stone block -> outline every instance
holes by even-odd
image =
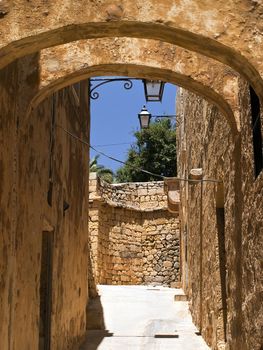
[[[174,281],[176,282],[171,282],[170,285],[171,288],[181,288],[182,286],[182,282],[180,281]]]
[[[171,268],[173,264],[172,263],[171,261],[164,261],[163,264],[164,267],[167,268]]]
[[[187,301],[187,295],[183,294],[176,294],[174,297],[174,301]]]
[[[146,196],[148,193],[147,189],[138,189],[138,196]]]

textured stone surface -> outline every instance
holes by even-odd
[[[100,181],[100,182],[96,188],[97,191],[104,201],[111,206],[120,207],[134,210],[145,211],[162,210],[167,209],[167,197],[164,191],[164,184],[162,181],[156,182],[140,183],[108,184],[105,182]]]
[[[242,74],[256,89],[259,95],[263,96],[262,80],[259,74],[263,74],[261,43],[262,39],[262,25],[263,7],[262,2],[238,0],[234,2],[217,1],[212,7],[210,2],[174,0],[168,3],[164,1],[149,0],[145,2],[138,0],[132,2],[125,0],[120,4],[113,4],[111,0],[104,0],[100,1],[86,0],[71,3],[58,0],[47,4],[37,0],[33,4],[29,2],[21,5],[19,0],[15,0],[9,13],[1,21],[0,29],[1,45],[1,68],[18,57],[38,51],[46,47],[54,46],[76,40],[103,37],[115,37],[119,36],[130,37],[149,38],[169,42],[200,53],[229,65]]]
[[[190,169],[202,167],[206,176],[223,178],[225,187],[225,242],[222,238],[222,211],[216,210],[218,187],[210,184],[203,184],[203,203],[201,207],[200,184],[182,187],[181,226],[181,271],[195,321],[212,348],[242,350],[258,349],[262,344],[261,262],[262,258],[262,173],[254,180],[250,109],[246,83],[239,82],[238,73],[252,85],[263,101],[262,17],[263,7],[261,0],[210,1],[190,0],[157,1],[125,0],[115,4],[112,0],[51,1],[1,0],[0,5],[0,67],[0,100],[1,104],[0,147],[0,336],[2,349],[33,349],[38,347],[39,327],[39,288],[42,230],[54,226],[54,304],[52,324],[52,349],[70,348],[84,334],[87,279],[88,255],[86,217],[88,210],[87,177],[85,172],[89,154],[60,131],[56,130],[54,180],[54,204],[51,209],[46,202],[49,168],[51,99],[52,90],[88,77],[84,74],[110,75],[115,74],[152,77],[177,83],[199,93],[214,102],[223,115],[199,97],[189,94],[181,110],[187,117],[185,124],[187,136],[182,123],[181,135],[178,139],[180,172],[182,176],[188,176]],[[67,88],[57,95],[59,116],[68,115],[67,126],[80,137],[88,139],[88,127],[77,113],[85,110],[71,107],[72,95]],[[149,243],[145,258],[153,263],[161,246],[159,241],[150,253],[153,228],[145,236]],[[92,43],[84,40],[94,40],[91,46],[98,56],[101,48],[109,55],[96,61],[96,55],[88,56],[85,63],[86,46]],[[44,101],[31,112],[30,104],[39,93],[44,93],[43,82],[48,83]],[[238,122],[232,137],[224,118],[230,116],[233,111]],[[122,259],[127,259],[129,254],[137,254],[135,241],[130,251],[123,246]],[[165,276],[156,276],[160,263],[156,261],[155,270],[146,270],[161,283]],[[224,66],[223,75],[217,74],[220,64],[213,65],[212,58],[231,68],[229,72]],[[130,225],[130,209],[112,208],[120,211]],[[89,274],[90,291],[95,290],[91,270]],[[69,203],[69,210],[63,215],[63,200]],[[149,52],[143,50],[144,44],[152,46]],[[144,66],[135,66],[148,56]],[[75,54],[76,58],[71,68],[71,59]],[[55,48],[41,53],[42,48]],[[128,226],[125,235],[130,237]],[[78,40],[76,44],[63,45]],[[116,220],[121,221],[122,217],[117,215]],[[158,216],[162,211],[153,211]],[[225,347],[224,334],[228,341]],[[226,249],[225,259],[222,253]]]
[[[37,84],[37,65],[38,55],[24,58],[20,60],[1,73],[0,78],[0,94],[2,102],[0,130],[1,136],[1,171],[0,202],[1,206],[0,263],[0,329],[1,349],[38,349],[40,319],[39,321],[40,297],[39,293],[42,231],[48,229],[54,230],[53,251],[53,266],[52,277],[53,281],[52,302],[52,349],[64,349],[79,342],[86,329],[87,282],[85,276],[87,272],[87,221],[82,216],[82,211],[88,212],[88,201],[81,201],[79,196],[88,191],[88,183],[84,181],[88,156],[81,145],[77,144],[56,127],[54,133],[54,153],[52,158],[53,174],[53,195],[52,208],[47,203],[47,198],[50,158],[50,131],[53,102],[56,110],[56,122],[64,125],[80,136],[87,135],[87,125],[80,120],[70,118],[77,111],[69,96],[70,92],[67,88],[55,96],[44,101],[32,115],[26,129],[20,128],[28,103]],[[63,203],[65,199],[70,205],[68,211],[63,214]],[[81,102],[81,108],[87,109],[87,99]],[[83,174],[82,178],[78,179],[79,172]]]
[[[15,171],[17,159],[16,148],[16,110],[13,101],[13,94],[17,94],[18,90],[17,83],[18,67],[16,61],[4,71],[0,71],[0,102],[2,107],[1,111],[0,136],[1,141],[0,154],[0,204],[1,208],[0,213],[0,302],[0,338],[3,349],[7,349],[13,343],[12,330],[11,326],[14,318],[14,306],[15,274],[15,255],[16,219],[14,216],[16,209],[17,180]]]
[[[232,140],[229,129],[216,108],[194,95],[182,90],[178,98],[178,113],[184,112],[185,118],[181,117],[181,125],[178,131],[178,157],[180,176],[188,176],[192,168],[202,168],[204,178],[218,179],[223,181],[222,189],[215,183],[181,184],[181,226],[182,264],[183,286],[189,298],[194,321],[201,331],[208,344],[214,349],[259,349],[261,344],[262,310],[259,290],[262,289],[260,263],[262,259],[262,246],[263,208],[259,201],[259,195],[262,199],[262,172],[255,181],[251,137],[251,118],[247,83],[239,81],[239,89],[241,112],[241,152],[238,139]],[[223,199],[218,200],[218,191],[224,190]],[[224,219],[222,212],[224,206]]]
[[[163,182],[108,184],[102,181],[97,181],[92,173],[90,180],[90,204],[89,219],[91,259],[96,283],[105,284],[160,284],[167,285],[180,280],[180,259],[179,224],[178,215],[173,215],[167,211],[167,198],[164,192],[164,186]]]
[[[39,92],[32,101],[33,107],[50,92],[87,77],[97,75],[126,75],[158,80],[162,74],[162,79],[188,89],[205,97],[220,108],[222,112],[227,114],[229,121],[234,129],[235,123],[233,112],[239,127],[238,98],[232,86],[237,84],[238,73],[228,67],[214,60],[170,44],[159,41],[127,38],[107,38],[84,41],[84,40],[41,51],[40,58],[41,72]]]

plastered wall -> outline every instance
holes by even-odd
[[[2,102],[0,130],[1,136],[1,173],[0,200],[1,204],[0,265],[0,349],[38,349],[40,320],[40,284],[42,231],[48,231],[53,235],[52,254],[53,262],[52,277],[51,350],[71,348],[81,340],[86,330],[86,317],[85,308],[87,301],[87,258],[88,254],[87,233],[87,219],[88,203],[82,195],[88,192],[88,183],[85,179],[88,160],[88,154],[82,146],[67,136],[57,127],[52,128],[52,111],[54,111],[55,122],[62,125],[80,137],[88,138],[88,129],[87,114],[83,115],[83,110],[87,110],[87,99],[80,98],[80,105],[76,106],[70,96],[71,92],[68,88],[45,100],[31,114],[29,124],[24,125],[23,120],[29,101],[38,82],[37,54],[15,62],[0,73],[0,94]],[[46,201],[49,187],[50,167],[52,168],[53,191],[51,205]],[[84,82],[81,89],[83,96],[88,94]],[[68,211],[64,211],[63,206],[65,200],[69,205]],[[51,141],[53,137],[53,151],[51,152]],[[83,174],[82,178],[78,179],[79,173]]]

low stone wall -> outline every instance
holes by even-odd
[[[97,179],[95,174],[91,174],[90,185],[90,231],[91,259],[96,283],[105,284],[164,284],[170,286],[174,285],[180,281],[180,257],[179,234],[179,222],[178,215],[169,213],[166,206],[167,199],[163,189],[163,182],[115,184],[111,185]]]
[[[136,183],[109,184],[98,179],[98,185],[97,190],[99,194],[105,202],[111,206],[120,207],[134,210],[145,211],[160,210],[167,209],[167,197],[164,193],[164,185],[163,181]]]

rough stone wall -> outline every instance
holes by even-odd
[[[203,3],[198,0],[192,0],[188,2],[176,0],[168,2],[163,0],[156,6],[156,0],[149,0],[145,2],[138,0],[132,2],[125,0],[118,4],[113,4],[111,0],[87,1],[74,2],[65,4],[64,1],[58,0],[49,5],[39,0],[35,0],[34,4],[30,3],[20,4],[19,0],[12,2],[5,0],[0,8],[1,16],[1,57],[0,61],[1,67],[9,63],[14,59],[30,53],[39,51],[46,47],[54,46],[81,39],[87,39],[106,36],[111,37],[115,36],[142,37],[165,41],[193,50],[231,65],[248,79],[253,82],[262,97],[262,80],[258,74],[262,74],[262,56],[260,45],[262,38],[262,5],[260,0],[256,1],[237,0],[234,4],[232,2],[218,1],[211,6],[210,2]],[[59,23],[56,22],[59,13]],[[7,10],[4,9],[7,2]]]
[[[134,183],[114,184],[108,184],[104,182],[103,185],[100,185],[98,191],[104,201],[108,204],[112,206],[118,206],[124,208],[135,210],[141,210],[145,211],[160,210],[167,208],[167,200],[163,187],[163,182]]]
[[[40,278],[42,231],[49,231],[53,236],[53,272],[51,349],[67,349],[78,343],[85,332],[86,326],[85,308],[87,301],[87,220],[84,219],[88,210],[88,201],[81,196],[88,192],[88,184],[85,180],[88,158],[88,152],[58,129],[54,129],[54,152],[52,157],[53,173],[53,193],[52,208],[47,203],[47,199],[50,159],[50,133],[52,109],[54,104],[56,111],[56,122],[61,123],[80,137],[88,137],[87,113],[81,120],[81,114],[73,115],[76,111],[68,98],[68,88],[43,102],[33,111],[27,124],[23,123],[29,102],[38,84],[38,55],[23,58],[0,72],[0,94],[2,101],[0,131],[1,135],[0,162],[1,166],[0,193],[1,214],[0,249],[0,327],[1,349],[37,349],[39,340]],[[68,211],[63,213],[63,203],[65,199],[70,205]],[[82,104],[80,110],[88,108]],[[83,173],[83,178],[79,179],[79,173]]]
[[[253,164],[251,136],[251,119],[247,85],[240,80],[239,84],[241,131],[242,144],[240,150],[240,139],[233,140],[226,122],[217,109],[195,95],[183,90],[179,95],[177,103],[178,113],[181,114],[178,133],[178,163],[179,175],[188,177],[190,170],[194,168],[203,168],[203,177],[222,180],[223,186],[215,183],[181,184],[181,234],[183,286],[188,295],[193,319],[208,343],[214,349],[260,349],[262,342],[260,331],[262,324],[262,307],[258,290],[261,290],[259,262],[262,258],[262,241],[258,242],[263,218],[262,206],[259,202],[259,195],[262,199],[262,173],[255,181],[253,173]]]
[[[172,287],[179,286],[180,278],[180,251],[179,228],[179,220],[172,214],[166,211],[151,212],[143,213],[142,218],[142,232],[141,237],[142,243],[143,279],[143,283],[152,283],[168,285]]]
[[[229,67],[209,58],[161,41],[129,38],[119,38],[115,37],[91,40],[80,40],[72,43],[41,50],[40,56],[41,72],[39,92],[32,101],[32,105],[36,105],[50,92],[50,88],[59,89],[76,81],[101,74],[110,76],[114,71],[114,75],[135,77],[149,79],[159,79],[161,74],[163,80],[183,87],[203,96],[219,107],[221,111],[225,111],[230,123],[235,131],[235,119],[228,103],[230,104],[235,115],[237,114],[236,120],[238,124],[237,99],[232,89],[226,88],[237,82],[238,74]],[[224,84],[222,84],[222,77],[224,77]],[[85,64],[89,60],[89,65]]]
[[[244,339],[247,349],[261,349],[263,342],[263,311],[262,296],[263,284],[262,277],[263,243],[263,170],[255,180],[254,171],[254,161],[252,141],[251,122],[251,111],[250,100],[248,90],[248,84],[242,83],[240,85],[239,98],[241,114],[241,125],[242,129],[241,140],[241,150],[240,173],[242,181],[242,185],[240,193],[241,209],[241,235],[239,235],[241,250],[239,266],[239,270],[241,275],[239,283],[242,312],[242,322],[244,335]],[[263,136],[263,106],[261,102],[261,128]]]
[[[141,249],[141,243],[140,222],[141,218],[139,212],[133,212],[123,208],[112,208],[102,204],[99,215],[99,245],[98,264],[99,280],[101,284],[141,284],[143,280],[141,261],[142,256]]]
[[[96,283],[107,284],[160,284],[173,285],[180,280],[179,237],[179,223],[178,216],[172,214],[167,211],[166,196],[163,189],[163,182],[115,184],[111,185],[97,180],[95,174],[91,174],[90,185],[90,221],[89,226],[90,230],[91,252],[93,267]]]

